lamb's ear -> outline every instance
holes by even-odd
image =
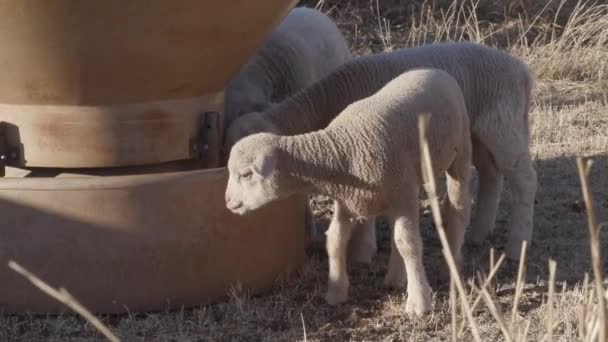
[[[267,149],[269,150],[264,150],[259,153],[252,165],[252,169],[254,172],[262,177],[266,177],[270,175],[273,169],[276,167],[278,155],[275,149]]]

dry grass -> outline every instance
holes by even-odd
[[[585,199],[594,198],[596,222],[605,222],[608,215],[608,2],[517,0],[501,2],[489,0],[468,0],[430,2],[397,0],[338,0],[326,1],[308,0],[301,3],[321,8],[332,15],[346,34],[356,55],[445,40],[472,40],[503,48],[523,58],[530,64],[538,79],[532,113],[532,148],[539,179],[533,242],[527,249],[525,269],[508,262],[502,263],[495,274],[489,271],[497,264],[498,254],[490,252],[489,246],[502,247],[506,239],[505,227],[509,194],[504,194],[498,218],[497,229],[484,249],[465,248],[466,264],[463,277],[468,293],[465,301],[473,307],[473,321],[483,341],[586,341],[600,333],[606,322],[601,322],[597,294],[599,285],[589,273],[607,270],[599,259],[592,263],[589,235],[588,222]],[[404,313],[405,293],[401,291],[386,291],[381,284],[388,257],[389,239],[385,226],[379,229],[379,254],[372,266],[352,266],[350,302],[336,308],[326,306],[322,297],[326,284],[327,264],[324,252],[310,249],[308,263],[295,278],[276,285],[271,292],[263,296],[252,297],[238,288],[231,291],[229,302],[176,311],[103,317],[102,321],[124,341],[296,341],[392,341],[401,340],[418,341],[473,340],[469,323],[454,296],[450,299],[450,284],[439,283],[435,270],[444,259],[430,212],[426,211],[421,220],[425,243],[425,262],[435,294],[435,311],[423,319],[409,317]],[[79,341],[102,340],[101,335],[85,321],[73,316],[40,317],[0,315],[0,341]],[[595,165],[586,177],[579,177],[576,156],[591,156]],[[593,242],[602,250],[608,250],[608,239],[599,235]],[[326,213],[329,203],[318,197],[315,204]],[[581,181],[589,181],[588,196],[582,196]],[[554,272],[550,266],[550,259],[555,261]],[[484,276],[492,273],[491,282]]]

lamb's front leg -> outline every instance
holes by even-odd
[[[330,225],[326,233],[326,246],[329,262],[329,266],[328,289],[325,297],[328,304],[335,305],[346,301],[348,297],[349,280],[347,270],[347,258],[348,246],[354,224],[349,218],[345,216],[338,201],[334,201],[334,214]]]
[[[424,314],[429,312],[432,307],[432,292],[425,271],[423,263],[423,248],[422,239],[419,228],[418,218],[417,191],[416,196],[412,196],[413,201],[408,201],[407,205],[401,212],[394,216],[394,236],[395,244],[399,252],[405,263],[407,278],[407,289],[408,295],[406,305],[406,313]]]

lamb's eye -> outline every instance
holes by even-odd
[[[246,171],[240,174],[240,177],[243,179],[249,180],[252,177],[253,173],[250,169],[249,171]]]

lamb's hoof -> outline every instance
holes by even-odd
[[[407,278],[405,272],[395,271],[393,271],[389,270],[384,279],[384,286],[388,288],[396,289],[400,289],[405,288],[405,287],[407,283]]]
[[[429,313],[432,309],[432,298],[430,290],[425,290],[422,295],[414,293],[408,293],[408,297],[406,302],[406,306],[405,310],[407,315],[421,316]]]
[[[343,290],[335,288],[330,288],[325,295],[325,299],[328,304],[332,306],[338,305],[347,301],[348,297],[348,293],[347,290]]]

